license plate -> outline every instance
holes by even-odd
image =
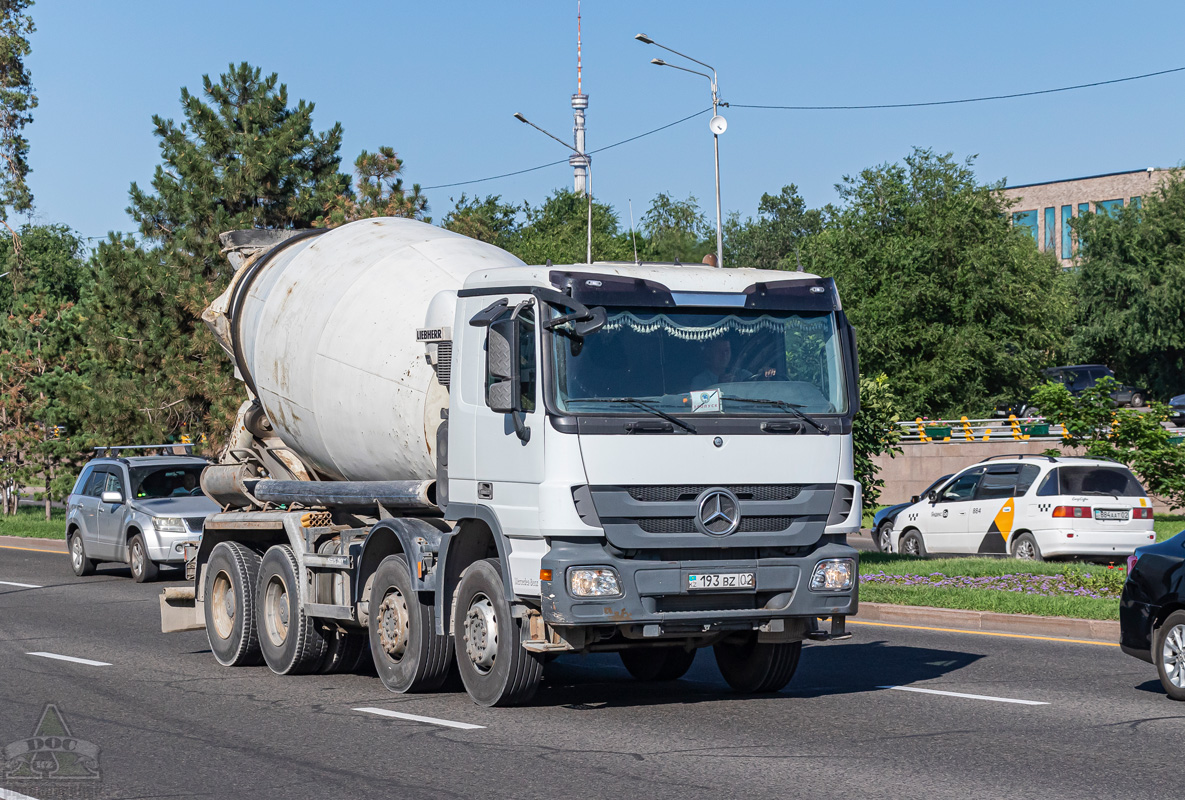
[[[1097,520],[1112,521],[1125,521],[1129,519],[1129,512],[1126,510],[1102,509],[1095,509],[1095,517]]]
[[[694,574],[688,576],[688,590],[723,589],[751,589],[755,587],[755,573],[713,573],[711,574]]]

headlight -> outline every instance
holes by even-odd
[[[847,558],[829,559],[821,561],[815,566],[810,583],[810,589],[814,591],[843,591],[851,589],[855,572],[855,563],[853,559]]]
[[[569,581],[570,593],[576,597],[599,597],[618,596],[622,594],[618,577],[614,570],[607,568],[576,568],[569,571]]]
[[[167,533],[185,533],[187,530],[182,519],[175,517],[156,517],[154,520],[154,526],[158,532]]]

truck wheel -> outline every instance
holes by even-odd
[[[624,650],[619,652],[623,664],[633,677],[641,681],[672,681],[681,678],[690,668],[695,657],[696,650],[688,651],[681,647],[643,648]]]
[[[1015,559],[1034,561],[1040,562],[1044,560],[1039,548],[1032,534],[1025,533],[1018,536],[1012,541],[1011,548],[1011,554]]]
[[[1153,639],[1152,653],[1162,685],[1171,699],[1179,701],[1185,700],[1185,611],[1178,610],[1170,614],[1156,630]]]
[[[746,693],[778,692],[787,685],[796,671],[802,648],[802,642],[758,643],[756,633],[750,633],[743,642],[735,643],[728,641],[714,645],[715,657],[722,676],[735,691]]]
[[[95,561],[86,556],[82,538],[81,531],[76,530],[71,535],[69,541],[71,560],[71,566],[74,573],[78,577],[87,576],[93,574],[95,569]]]
[[[525,703],[534,696],[542,676],[543,660],[540,655],[523,649],[520,643],[520,624],[512,616],[497,561],[488,559],[473,563],[462,573],[457,590],[452,626],[459,672],[467,692],[476,703],[485,706],[509,706]]]
[[[255,592],[261,560],[258,554],[236,542],[221,542],[213,548],[203,571],[204,620],[211,651],[218,662],[224,666],[259,665],[262,661],[256,627]]]
[[[325,656],[317,670],[320,674],[328,674],[351,673],[359,666],[361,659],[368,647],[368,638],[365,633],[337,630],[326,633],[328,642]]]
[[[153,582],[158,576],[158,565],[150,559],[142,534],[135,534],[129,544],[129,564],[133,578],[138,583]]]
[[[901,554],[911,556],[922,558],[926,558],[928,554],[923,540],[920,534],[917,530],[909,530],[901,539],[900,550]]]
[[[290,545],[275,545],[268,550],[262,559],[256,593],[256,608],[259,643],[264,660],[272,671],[280,675],[313,673],[322,662],[328,648],[327,637],[301,608],[299,592],[298,564]]]
[[[404,693],[432,691],[440,687],[447,676],[452,654],[447,635],[436,635],[434,606],[429,602],[424,602],[416,588],[406,561],[399,555],[385,557],[376,570],[370,598],[368,621],[370,653],[381,681],[391,692]]]

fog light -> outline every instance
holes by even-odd
[[[571,595],[578,597],[600,597],[617,596],[622,594],[618,577],[614,570],[607,568],[577,568],[569,570],[569,583]]]
[[[814,591],[844,591],[852,588],[855,569],[854,559],[846,558],[841,559],[829,559],[821,561],[815,566],[810,583],[810,589]]]

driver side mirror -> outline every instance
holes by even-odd
[[[122,493],[118,491],[103,491],[100,498],[103,503],[114,504],[112,505],[122,504],[124,500]]]
[[[920,498],[918,495],[915,495],[911,497],[910,501],[911,503],[915,503],[919,502]]]
[[[932,490],[927,493],[927,498],[932,504],[938,502],[938,493],[936,490]]]
[[[517,316],[490,322],[487,342],[487,372],[489,379],[486,397],[487,406],[496,413],[512,413],[522,411],[519,343],[521,334],[521,324]]]

